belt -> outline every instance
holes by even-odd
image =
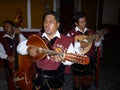
[[[58,70],[49,70],[37,69],[36,72],[40,74],[49,76],[53,76],[58,74]]]
[[[53,78],[54,76],[42,75],[42,77],[47,78]]]

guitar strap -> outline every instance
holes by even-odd
[[[49,49],[53,50],[52,47],[52,46],[56,40],[58,38],[56,37],[55,37],[49,41],[46,37],[43,37],[43,38],[47,45]]]
[[[58,37],[55,37],[49,41],[49,44],[52,46],[53,45],[57,38]]]

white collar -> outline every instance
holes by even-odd
[[[79,28],[78,27],[77,25],[75,28],[76,33],[78,31],[83,33],[85,33],[88,29],[89,28],[85,27],[84,32],[81,32],[83,31]]]
[[[53,38],[56,37],[61,38],[59,31],[57,29],[56,33]],[[44,32],[42,36],[42,37],[46,37],[49,41],[50,40],[45,32]]]
[[[13,36],[7,35],[9,34],[4,34],[3,38],[4,37],[7,37],[12,39],[16,36],[15,35],[14,33]]]

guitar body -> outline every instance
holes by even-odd
[[[16,86],[20,87],[20,90],[32,90],[32,83],[34,71],[33,69],[33,65],[31,61],[29,59],[27,55],[22,56],[24,55],[20,55],[18,54],[19,62],[18,68],[19,66],[19,68],[16,72],[15,70],[14,77],[14,81],[16,82]]]
[[[28,40],[27,45],[30,46],[42,47],[43,48],[48,49],[47,45],[46,44],[43,39],[36,35],[33,35],[29,37]],[[39,53],[37,56],[33,57],[30,56],[32,62],[33,61],[34,62],[42,59],[48,54],[44,53]]]
[[[80,49],[80,52],[83,56],[85,54],[91,49],[93,42],[85,42],[88,43],[88,46],[82,49]],[[76,36],[75,37],[75,41],[78,42],[82,42],[87,38],[89,37],[86,35],[78,35]]]
[[[78,42],[84,42],[88,43],[88,46],[80,50],[81,54],[83,54],[83,55],[87,53],[91,48],[94,40],[98,37],[102,36],[108,33],[108,29],[106,28],[105,28],[101,30],[96,32],[97,33],[91,36],[81,35],[79,35],[75,36],[75,41]]]
[[[87,53],[91,48],[92,46],[92,42],[90,42],[87,47],[81,50],[80,51],[82,55],[83,53],[83,55]]]
[[[32,90],[32,83],[34,71],[33,68],[33,63],[29,60],[30,58],[26,55],[23,56],[23,55],[18,54],[18,70],[15,70],[14,67],[14,62],[9,62],[9,70],[10,68],[9,72],[8,76],[9,74],[8,79],[8,86],[9,90],[18,90],[16,89],[25,90]]]

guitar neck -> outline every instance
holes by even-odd
[[[65,55],[63,53],[57,52],[47,49],[43,48],[39,48],[39,51],[40,53],[44,53],[52,55]]]
[[[108,30],[104,29],[100,31],[99,31],[94,35],[89,37],[89,35],[86,39],[89,41],[87,42],[92,42],[93,40],[97,38],[97,35],[99,37],[103,36],[108,33]]]
[[[63,55],[65,60],[70,61],[76,63],[85,65],[86,63],[86,66],[89,62],[89,58],[87,57],[85,57],[83,56],[70,53],[61,53],[50,50],[42,48],[39,48],[39,52],[42,53],[46,53],[52,55]]]
[[[96,37],[96,35],[92,35],[94,36],[88,37],[85,39],[89,42],[93,42],[93,41]]]

